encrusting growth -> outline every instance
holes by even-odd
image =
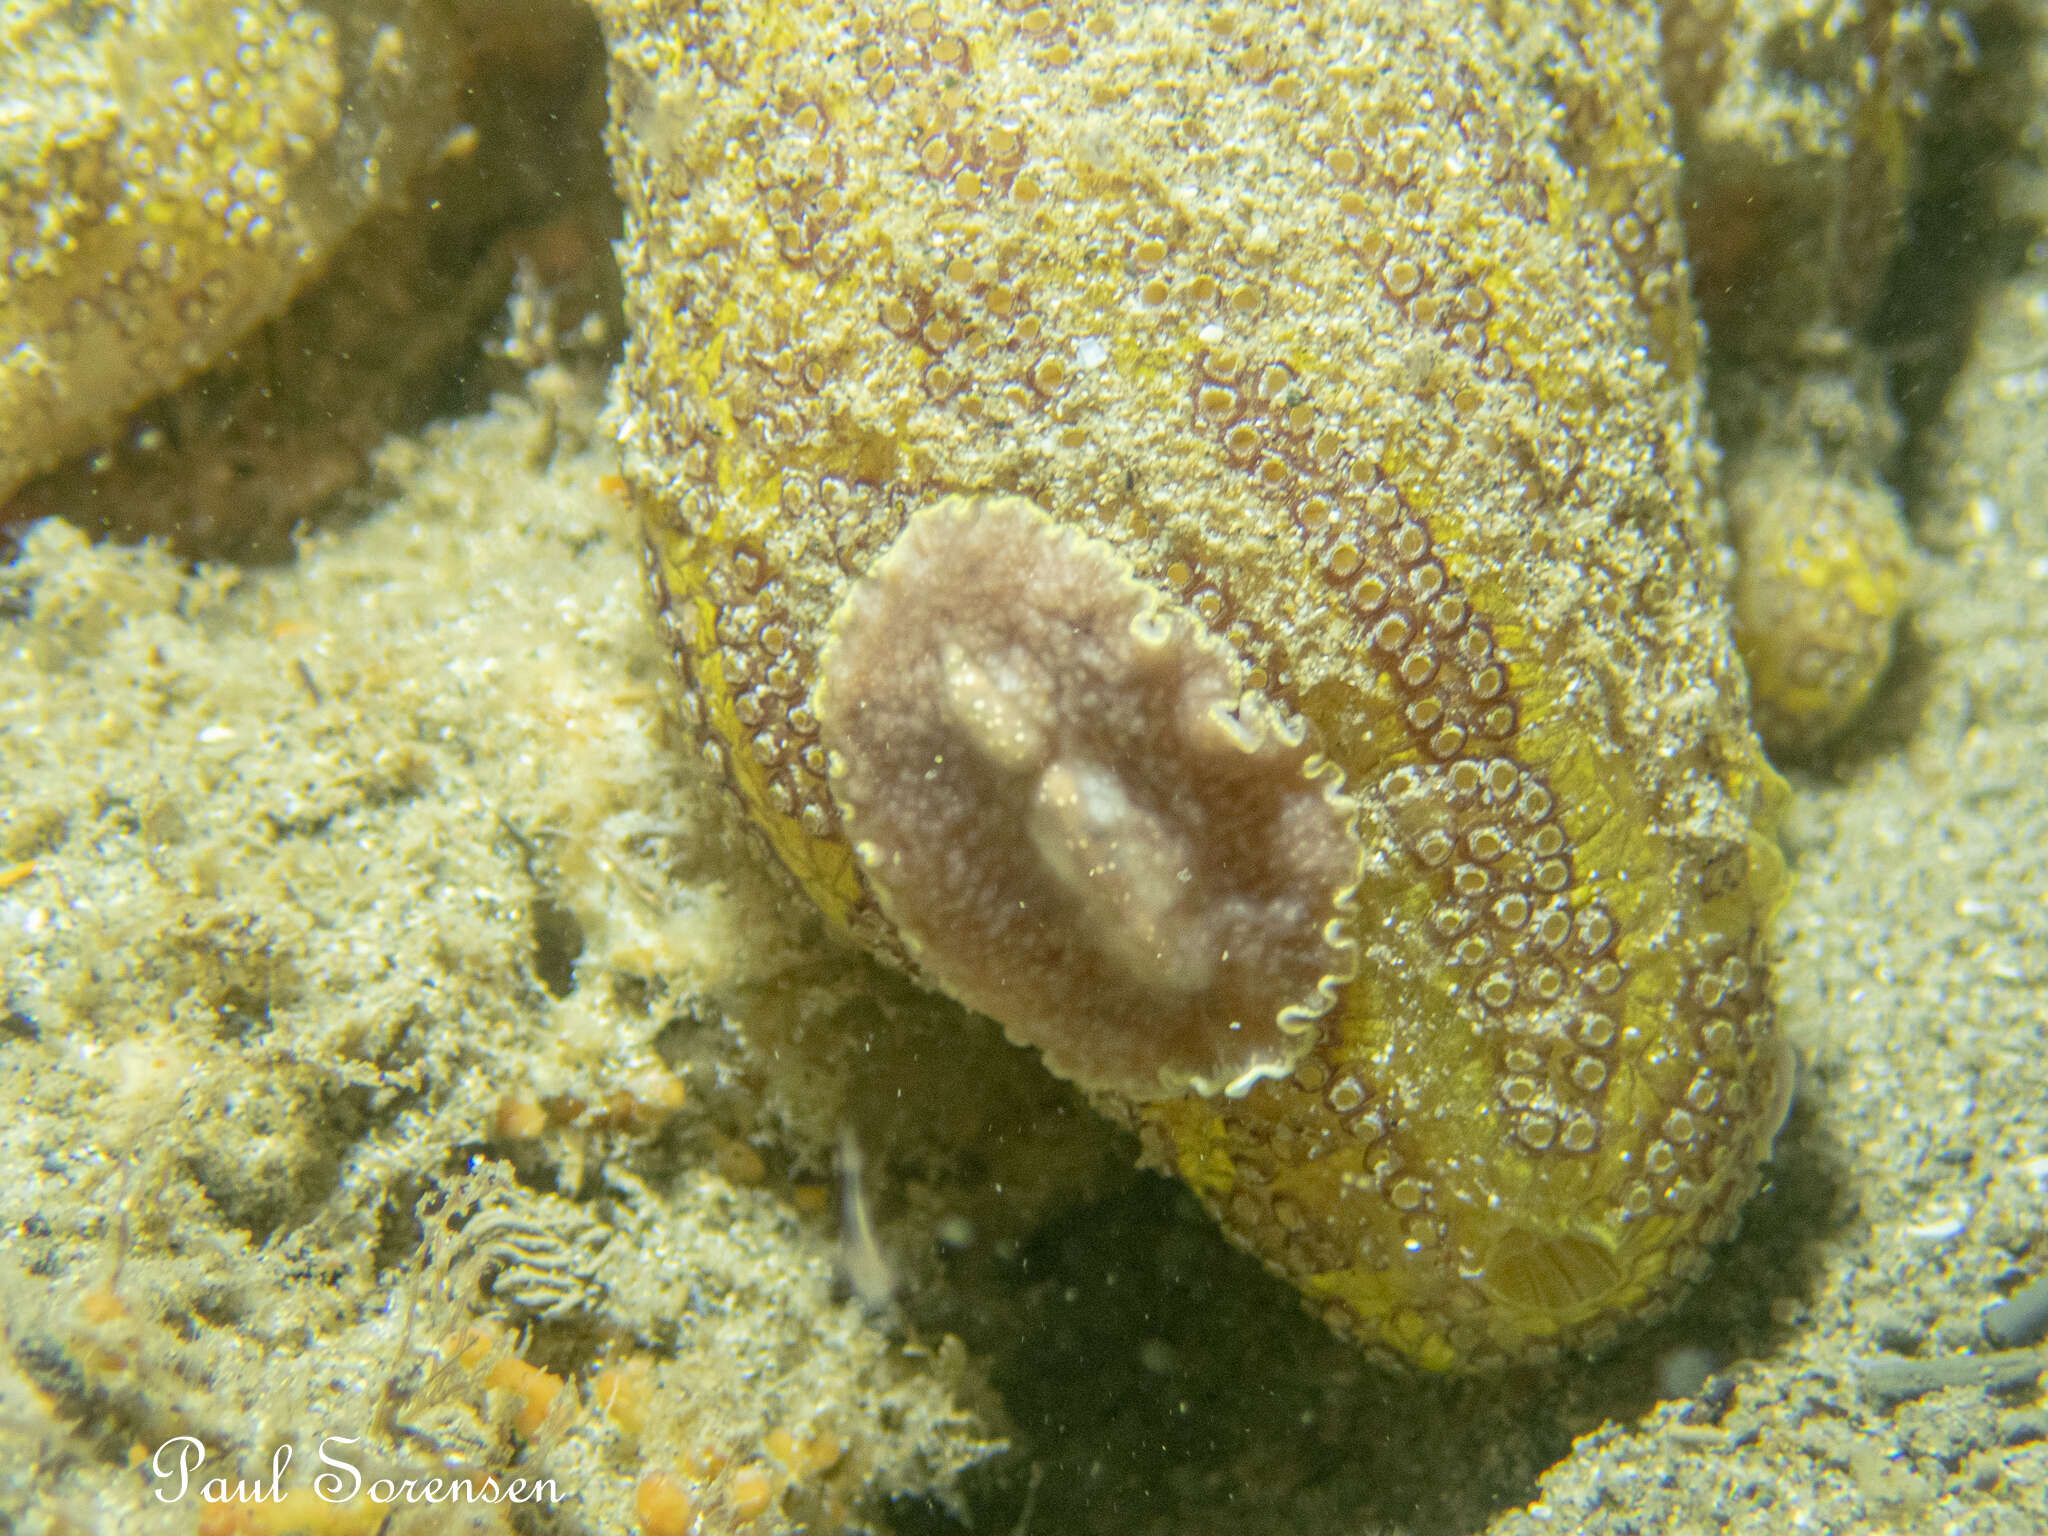
[[[1260,694],[1244,692],[1238,664],[1190,613],[1177,612],[1135,579],[1106,545],[1065,529],[1023,498],[948,499],[914,516],[887,554],[841,605],[823,656],[816,703],[835,796],[867,879],[918,970],[1043,1053],[1048,1067],[1086,1087],[1141,1098],[1235,1090],[1294,1068],[1356,959],[1338,919],[1359,873],[1360,850],[1334,769]]]

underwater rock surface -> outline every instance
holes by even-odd
[[[678,760],[609,442],[592,446],[591,387],[548,367],[476,419],[384,450],[370,522],[315,539],[292,569],[237,572],[35,531],[0,589],[0,1070],[12,1108],[1,1139],[0,1511],[21,1530],[191,1532],[202,1511],[154,1504],[133,1447],[189,1428],[238,1476],[267,1475],[275,1443],[368,1429],[384,1471],[414,1475],[455,1465],[563,1473],[557,1525],[586,1532],[785,1529],[798,1520],[897,1530],[1470,1533],[1778,1528],[2032,1536],[2048,1519],[2048,1427],[2033,1350],[1994,1331],[2048,1269],[2041,993],[2048,976],[2048,804],[2038,786],[2048,664],[2043,193],[2043,8],[1986,0],[1958,8],[1979,59],[1934,101],[1933,202],[1917,210],[1911,305],[1956,317],[1954,332],[1803,371],[1793,468],[1859,443],[1899,443],[1925,570],[1896,678],[1843,741],[1795,778],[1786,834],[1797,882],[1776,932],[1779,1015],[1803,1063],[1794,1110],[1742,1227],[1681,1304],[1601,1357],[1470,1379],[1377,1371],[1222,1238],[1179,1184],[1124,1173],[1135,1147],[989,1025],[834,946],[737,844],[718,795]],[[1775,16],[1762,86],[1829,110],[1858,93],[1808,89],[1860,46],[1824,24],[1861,6],[1694,6],[1710,27]],[[851,1134],[863,1170],[845,1227],[874,1241],[856,1256],[836,1237],[834,1158]],[[208,1526],[277,1531],[311,1507],[295,1505],[213,1507]],[[875,1258],[872,1317],[834,1288],[832,1268]],[[319,1508],[328,1530],[385,1530],[380,1510]],[[440,1508],[387,1529],[448,1530]],[[963,716],[986,693],[961,671]],[[1829,177],[1791,178],[1826,204]]]

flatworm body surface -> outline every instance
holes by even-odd
[[[663,624],[705,747],[783,861],[845,931],[997,1018],[1138,1128],[1148,1160],[1188,1181],[1230,1233],[1369,1349],[1434,1369],[1477,1368],[1598,1342],[1675,1294],[1750,1191],[1789,1092],[1790,1066],[1772,1020],[1764,932],[1784,879],[1774,836],[1782,787],[1759,753],[1729,632],[1718,524],[1703,490],[1696,358],[1648,8],[1404,3],[1234,7],[607,1],[630,329],[617,411]],[[1160,1060],[1142,1006],[1106,1019],[1138,1037],[1106,1052],[1061,1035],[1058,999],[1005,1009],[1003,946],[1028,941],[1160,1001]],[[1292,913],[1310,940],[1282,943],[1274,915]]]

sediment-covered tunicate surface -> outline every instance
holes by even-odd
[[[363,214],[397,193],[455,123],[455,73],[448,19],[432,0],[346,0],[306,7],[275,0],[134,0],[98,7],[29,0],[0,11],[0,501],[25,479],[94,444],[132,408],[201,370],[246,330],[281,311]]]

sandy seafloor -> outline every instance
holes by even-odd
[[[1478,1532],[2048,1532],[2048,1354],[1987,1343],[1981,1314],[2048,1266],[2048,249],[1982,296],[1971,353],[1925,443],[1916,514],[1927,557],[1908,647],[1876,718],[1798,791],[1776,985],[1801,1068],[1794,1111],[1744,1228],[1685,1307],[1601,1361],[1475,1383],[1412,1380],[1372,1370],[1212,1232],[1185,1196],[1127,1168],[1131,1149],[988,1028],[835,949],[740,836],[678,747],[593,380],[554,368],[489,412],[387,447],[365,519],[312,537],[283,569],[199,568],[45,525],[0,577],[0,1134],[0,1528],[29,1532],[198,1531],[201,1500],[156,1501],[150,1450],[187,1434],[244,1477],[268,1472],[274,1446],[355,1434],[365,1470],[553,1475],[564,1496],[551,1510],[401,1509],[391,1530],[628,1531],[650,1527],[635,1492],[667,1478],[709,1530]],[[375,1531],[381,1512],[306,1504],[213,1511],[208,1529]],[[858,1243],[834,1161],[850,1134],[876,1247]]]

